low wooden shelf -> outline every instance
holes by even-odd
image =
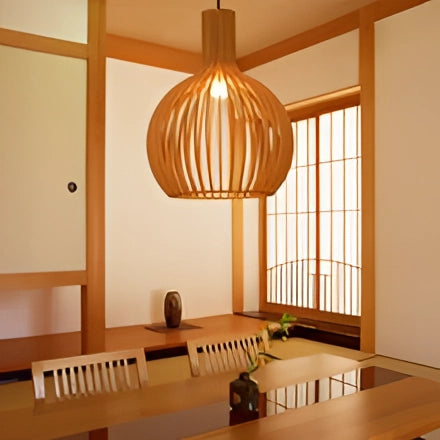
[[[106,328],[106,351],[112,351],[143,347],[148,358],[166,357],[170,354],[180,354],[185,353],[187,340],[193,338],[199,338],[218,334],[227,335],[247,334],[261,329],[262,321],[258,319],[231,314],[184,320],[187,323],[200,328],[178,329],[166,332],[157,332],[145,328],[145,324],[130,326],[110,328]],[[0,340],[0,379],[5,378],[18,372],[25,374],[30,368],[32,361],[74,356],[81,354],[81,332],[76,332],[7,339]]]

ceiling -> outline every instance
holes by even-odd
[[[238,58],[281,41],[346,14],[375,1],[376,0],[221,0],[220,8],[233,9],[236,13],[236,50]],[[107,33],[146,41],[192,52],[201,52],[201,10],[217,8],[217,0],[107,0]]]

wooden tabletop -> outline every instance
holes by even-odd
[[[296,409],[292,409],[280,414],[263,418],[250,422],[186,438],[186,440],[236,440],[240,439],[265,440],[275,438],[288,438],[292,436],[296,439],[345,440],[380,439],[410,439],[440,428],[440,383],[418,377],[411,377],[339,398]]]

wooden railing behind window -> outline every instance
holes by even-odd
[[[267,302],[293,306],[316,309],[323,311],[356,316],[360,316],[360,294],[361,272],[360,267],[336,261],[320,260],[320,273],[317,272],[317,263],[315,259],[304,259],[297,261],[291,261],[269,268],[267,276]]]

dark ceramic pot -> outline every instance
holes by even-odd
[[[230,425],[233,425],[256,419],[258,418],[259,414],[258,402],[259,398],[259,391],[257,382],[251,378],[248,372],[240,373],[239,378],[230,383]]]
[[[175,328],[179,327],[181,321],[182,307],[181,299],[179,293],[176,291],[168,291],[165,297],[164,304],[164,313],[166,325],[169,328]]]

